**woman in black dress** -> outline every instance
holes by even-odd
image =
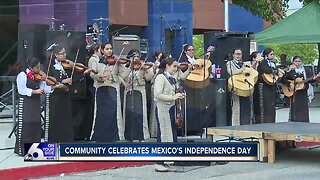
[[[269,76],[278,75],[279,72],[274,61],[273,60],[275,56],[274,50],[270,48],[268,48],[264,50],[263,55],[263,59],[257,69],[259,74],[258,79],[259,84],[257,88],[255,90],[259,95],[258,103],[254,103],[259,106],[255,106],[255,119],[256,123],[275,123],[276,113],[275,109],[276,93],[276,81],[269,83],[266,82],[263,77],[264,75]]]
[[[22,156],[25,154],[24,149],[24,143],[37,143],[41,142],[41,131],[42,133],[41,124],[41,120],[40,115],[41,111],[40,104],[40,95],[47,93],[51,93],[53,89],[58,88],[63,86],[57,85],[53,87],[47,86],[44,81],[39,81],[35,78],[36,74],[40,74],[40,60],[36,58],[32,58],[27,61],[27,68],[19,73],[16,80],[17,82],[17,87],[19,95],[18,114],[18,119],[16,133],[16,140],[14,153],[18,154]]]
[[[111,64],[111,59],[116,61],[117,59],[113,54],[112,45],[109,43],[102,44],[103,57],[100,60],[96,65],[96,71],[99,73],[91,77],[95,78],[96,96],[96,115],[94,120],[93,127],[91,134],[91,140],[98,142],[113,142],[121,140],[124,140],[124,126],[122,118],[121,102],[120,95],[120,86],[121,84],[125,85],[123,78],[128,75],[129,71],[121,64],[115,62]]]
[[[71,99],[71,95],[67,88],[72,84],[71,71],[66,69],[62,66],[62,62],[66,60],[66,52],[64,48],[60,46],[53,47],[53,54],[54,58],[51,63],[49,71],[49,75],[55,77],[59,83],[64,84],[64,88],[56,89],[49,97],[49,111],[47,115],[49,114],[49,123],[48,142],[71,142],[74,140],[73,135],[74,135],[72,119]]]
[[[295,89],[294,93],[290,98],[290,118],[289,116],[290,121],[301,122],[309,122],[309,117],[308,96],[307,92],[309,87],[309,83],[312,83],[316,81],[317,77],[318,76],[309,77],[308,79],[307,74],[305,69],[303,66],[302,58],[299,56],[295,56],[293,59],[293,64],[295,68],[290,71],[290,72],[286,74],[285,79],[287,80],[291,80],[291,82],[298,82],[298,80],[306,80],[306,82],[304,82],[304,88],[302,89]],[[287,85],[289,85],[290,81],[285,81]]]

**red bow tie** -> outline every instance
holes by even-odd
[[[29,78],[33,80],[35,79],[34,74],[33,72],[28,72],[27,74],[27,78]]]

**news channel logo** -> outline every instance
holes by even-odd
[[[53,160],[57,160],[57,144],[51,143],[27,143],[29,144],[25,144],[25,153],[24,160],[27,161],[40,161]]]

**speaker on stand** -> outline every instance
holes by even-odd
[[[215,94],[215,111],[216,111],[215,115],[215,119],[216,123],[215,125],[216,127],[227,126],[227,92],[226,83],[226,79],[215,79],[215,86],[214,90]]]
[[[136,49],[140,51],[140,39],[138,36],[134,35],[120,35],[118,36],[113,36],[112,38],[113,54],[115,55],[119,55],[123,47],[125,47],[123,52],[122,55],[123,57],[127,56],[127,55],[131,49]],[[127,41],[129,44],[125,46],[123,46],[124,41],[125,43]]]
[[[49,26],[48,25],[40,24],[20,24],[19,22],[18,27],[18,57],[17,62],[23,64],[21,65],[26,65],[26,60],[32,57],[36,57],[40,60],[42,65],[46,60],[45,48],[46,40],[46,32],[49,28]]]

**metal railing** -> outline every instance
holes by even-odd
[[[16,82],[15,84],[16,77],[14,76],[0,76],[0,82],[11,82],[11,89],[6,92],[0,96],[0,105],[1,109],[0,113],[6,108],[12,111],[13,124],[17,123],[16,122],[16,109],[17,111],[16,104],[17,106],[16,99]]]

